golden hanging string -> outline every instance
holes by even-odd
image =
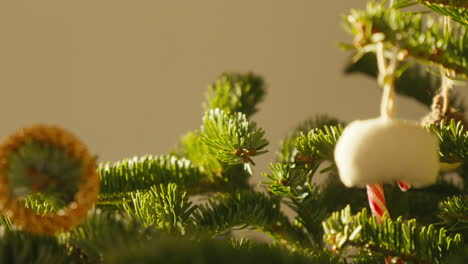
[[[393,53],[391,58],[388,64],[385,58],[384,49],[384,45],[382,41],[376,42],[376,51],[377,63],[379,71],[379,83],[383,90],[381,105],[381,116],[385,118],[391,118],[394,116],[395,108],[395,98],[394,79],[395,71],[397,64],[397,57],[395,52]]]

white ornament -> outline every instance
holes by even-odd
[[[418,124],[402,120],[381,117],[374,119],[353,122],[346,127],[335,148],[335,160],[342,182],[349,187],[355,186],[363,187],[367,184],[390,183],[401,180],[416,187],[420,187],[434,183],[438,175],[439,168],[438,141],[437,137],[431,134]]]

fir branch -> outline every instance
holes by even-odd
[[[165,231],[169,233],[177,233],[184,234],[188,226],[192,226],[193,224],[191,216],[192,212],[198,207],[193,205],[188,199],[187,193],[179,190],[176,184],[171,183],[166,186],[164,185],[154,186],[148,191],[143,193],[139,192],[132,194],[132,202],[124,204],[124,209],[131,217],[140,221],[146,226],[155,226],[157,229]]]
[[[205,111],[208,111],[212,109],[218,108],[228,113],[234,113],[239,112],[243,113],[248,117],[258,111],[257,104],[263,100],[265,93],[264,82],[262,78],[252,73],[241,74],[237,73],[223,73],[213,84],[209,86],[206,96],[207,101],[204,105]]]
[[[216,158],[216,156],[211,153],[208,148],[201,140],[199,130],[194,132],[190,132],[183,136],[177,151],[178,155],[179,155],[191,161],[195,166],[199,168],[202,173],[207,174],[210,178],[219,177],[222,173],[223,169],[222,165]]]
[[[452,30],[444,35],[442,23],[435,23],[429,16],[423,21],[422,14],[406,13],[394,8],[387,9],[381,4],[377,4],[369,3],[366,10],[352,10],[350,15],[346,16],[346,22],[349,29],[355,36],[354,45],[362,52],[367,52],[375,50],[376,39],[383,36],[385,44],[396,47],[423,63],[433,63],[451,70],[463,77],[468,78],[468,32],[466,28],[462,26],[458,27],[454,25]]]
[[[314,245],[322,245],[322,231],[319,227],[321,222],[327,213],[326,206],[324,202],[321,198],[318,186],[312,183],[313,173],[301,166],[296,166],[290,163],[277,163],[270,165],[271,175],[263,174],[272,181],[266,183],[270,192],[282,198],[287,198],[282,202],[297,213],[296,220],[299,228],[305,228],[310,239]]]
[[[203,204],[193,213],[196,225],[214,235],[219,235],[227,232],[236,227],[245,228],[251,226],[256,227],[261,231],[265,232],[285,245],[297,247],[310,246],[306,237],[302,231],[291,226],[286,216],[281,212],[279,201],[268,197],[263,194],[251,191],[239,191],[232,194],[225,194],[210,199],[207,204]]]
[[[318,115],[313,118],[308,119],[301,123],[292,130],[289,135],[282,140],[280,150],[278,154],[278,162],[294,162],[295,158],[297,154],[296,141],[301,134],[305,134],[314,129],[322,129],[326,126],[337,126],[344,123],[332,117],[325,115]]]
[[[61,264],[65,263],[76,264],[83,263],[71,256],[71,252],[66,246],[62,244],[54,237],[35,236],[25,232],[14,230],[7,230],[2,227],[0,238],[0,263],[17,264],[22,264],[26,263],[31,264]]]
[[[443,202],[441,204],[440,212],[439,216],[442,220],[444,225],[447,226],[448,230],[454,232],[463,232],[464,234],[468,234],[468,198],[461,196],[454,196],[447,199]]]
[[[264,182],[268,187],[269,192],[273,193],[273,194],[293,199],[302,200],[307,194],[311,189],[311,177],[314,176],[302,167],[297,167],[290,163],[271,163],[270,168],[271,174],[264,174],[264,176],[271,180],[268,182]]]
[[[325,161],[334,161],[334,149],[337,142],[343,131],[343,127],[340,125],[336,127],[330,127],[326,126],[322,129],[315,129],[306,134],[302,134],[297,138],[297,142],[296,146],[298,151],[297,159],[307,164],[318,163]]]
[[[24,203],[25,207],[30,208],[37,212],[39,214],[43,215],[52,212],[56,212],[67,205],[62,196],[60,195],[53,195],[41,193],[36,193],[26,197],[22,202]]]
[[[231,166],[219,162],[216,157],[201,140],[200,136],[194,133],[190,133],[182,138],[182,145],[179,151],[179,154],[193,162],[194,165],[199,169],[201,173],[207,175],[207,180],[197,186],[188,189],[191,194],[199,192],[220,191],[227,192],[239,189],[248,189],[251,187],[248,182],[251,175],[250,172],[245,169],[243,164],[239,164]]]
[[[115,198],[120,200],[124,197],[128,197],[128,192],[147,190],[155,185],[162,184],[174,183],[187,189],[197,187],[202,183],[204,176],[199,169],[193,166],[189,160],[182,158],[179,159],[173,156],[145,156],[140,158],[136,157],[132,159],[128,159],[111,164],[110,163],[100,164],[98,169],[101,179],[101,188],[100,201],[105,201],[109,199]]]
[[[197,263],[218,264],[216,263],[233,264],[241,263],[246,264],[268,263],[275,264],[345,264],[339,258],[331,256],[321,250],[311,251],[306,254],[301,254],[297,252],[292,252],[276,247],[272,247],[261,245],[245,248],[244,247],[238,248],[232,246],[228,241],[220,240],[203,239],[196,241],[178,237],[172,237],[161,236],[155,237],[143,244],[130,244],[120,248],[107,252],[105,263],[119,264],[134,263],[144,264],[157,263],[167,263],[176,264]]]
[[[444,228],[436,230],[433,225],[425,226],[417,226],[415,219],[405,222],[400,218],[393,220],[384,217],[380,225],[375,217],[368,217],[366,208],[356,215],[351,215],[351,210],[349,206],[339,212],[336,212],[323,223],[325,234],[325,240],[329,242],[335,249],[340,250],[350,246],[358,247],[362,250],[370,252],[371,254],[385,257],[392,256],[410,263],[433,263],[442,259],[460,248],[462,244],[462,237],[458,234],[449,236]]]
[[[13,224],[9,218],[3,215],[0,215],[0,226],[3,228],[5,228],[9,230],[13,229]]]
[[[264,137],[265,133],[263,129],[258,129],[255,122],[248,121],[246,115],[241,113],[229,114],[219,109],[215,109],[207,112],[205,116],[201,134],[201,139],[220,161],[228,165],[234,165],[243,163],[247,165],[249,162],[255,165],[251,157],[265,153],[267,151],[262,151],[269,143]]]
[[[354,258],[353,259],[353,263],[356,264],[376,264],[385,263],[385,258],[380,256],[370,256],[367,254],[363,254],[359,255]]]
[[[428,225],[439,221],[438,215],[440,203],[449,196],[459,195],[463,192],[459,188],[450,183],[441,180],[438,182],[430,186],[423,188],[414,188],[406,192],[402,192],[396,184],[384,186],[387,206],[391,216],[400,216],[405,219],[416,218],[418,222],[420,224]],[[359,206],[365,206],[365,202]],[[366,192],[360,190],[363,194]]]
[[[416,0],[398,0],[390,7],[399,9],[408,7],[417,4]]]
[[[442,15],[451,17],[455,21],[465,26],[468,26],[468,2],[465,0],[419,0],[417,1],[434,11]]]
[[[255,246],[255,242],[246,238],[242,238],[238,239],[234,238],[232,238],[228,240],[231,247],[238,249],[250,249],[254,247]]]
[[[103,211],[98,209],[94,211],[89,215],[87,220],[81,225],[73,230],[67,235],[64,238],[71,247],[82,252],[90,263],[101,263],[104,257],[104,252],[118,248],[122,248],[131,244],[141,242],[145,242],[158,232],[154,229],[144,227],[143,224],[133,218],[121,214]]]
[[[448,6],[456,8],[463,8],[468,9],[468,2],[465,0],[416,0],[419,2],[429,4],[437,4],[443,6]]]
[[[297,213],[296,220],[299,227],[305,228],[310,239],[317,245],[323,244],[322,238],[323,230],[319,227],[321,222],[333,211],[343,208],[346,204],[350,203],[354,205],[362,206],[366,204],[367,198],[362,190],[354,188],[346,188],[341,182],[336,175],[331,175],[323,183],[320,188],[311,182],[314,175],[309,169],[289,163],[277,163],[270,165],[271,174],[264,174],[271,181],[263,183],[268,186],[268,191],[282,198],[286,198],[283,202]],[[343,201],[342,197],[348,197]]]
[[[40,193],[36,193],[29,195],[20,201],[26,208],[30,208],[36,212],[40,215],[44,215],[48,213],[55,212],[59,211],[60,209],[65,207],[66,205],[65,199],[64,199],[62,194]],[[8,229],[15,229],[14,225],[8,217],[4,216],[0,216],[0,226],[4,227]]]
[[[465,130],[464,126],[461,121],[457,123],[452,119],[448,125],[443,122],[438,126],[432,125],[428,127],[429,131],[437,135],[440,141],[439,151],[440,157],[442,162],[454,163],[461,162],[468,162],[468,130]]]

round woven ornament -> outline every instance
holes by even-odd
[[[0,146],[0,209],[17,227],[34,234],[49,235],[68,230],[79,224],[86,218],[88,211],[92,208],[98,197],[100,180],[97,173],[95,160],[84,144],[71,133],[61,128],[54,126],[37,125],[31,127],[21,128],[14,133],[6,137]],[[38,144],[44,148],[54,149],[56,153],[62,153],[70,160],[74,160],[80,167],[74,193],[64,193],[71,198],[67,205],[54,213],[38,214],[34,210],[27,208],[13,189],[15,178],[10,172],[15,170],[13,157],[23,151],[27,145]],[[61,164],[56,155],[33,155],[34,160],[25,164],[37,164],[33,167],[23,168],[24,174],[31,178],[31,191],[39,192],[48,186],[53,185],[55,189],[60,190],[71,183],[63,184],[47,173],[51,171],[55,173],[67,172],[67,170],[60,168]],[[66,166],[65,159],[62,165]],[[67,175],[62,175],[65,180]]]

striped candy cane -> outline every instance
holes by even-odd
[[[370,206],[372,213],[372,215],[376,217],[379,224],[381,223],[383,215],[386,213],[386,217],[390,217],[386,204],[383,187],[382,184],[374,184],[370,185],[366,185],[368,198]],[[398,186],[399,184],[401,191],[405,191],[412,187],[411,186],[401,181],[398,181]],[[391,257],[385,259],[386,264],[392,264]],[[398,264],[403,263],[399,258],[397,261]]]
[[[386,213],[389,218],[388,210],[386,206],[385,198],[382,184],[373,184],[371,185],[366,185],[367,192],[369,204],[372,212],[372,215],[376,217],[379,224],[381,223],[383,215]],[[391,264],[391,258],[386,258],[385,260],[386,264]]]
[[[385,212],[389,217],[388,212],[388,208],[387,210],[384,194],[383,188],[382,184],[373,184],[371,185],[366,185],[368,198],[370,207],[372,212],[372,215],[376,217],[379,223],[381,223],[381,220]]]

